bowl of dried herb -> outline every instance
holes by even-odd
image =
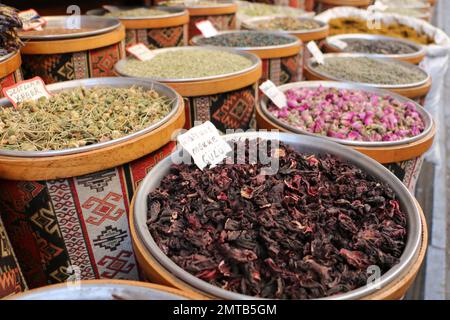
[[[205,46],[230,48],[255,54],[262,60],[263,68],[263,74],[260,80],[261,83],[269,79],[277,85],[296,81],[302,78],[302,70],[303,44],[298,38],[285,34],[268,31],[253,31],[238,30],[234,31],[222,31],[217,35],[212,37],[196,36],[191,39],[191,44],[197,46]]]
[[[177,157],[168,157],[153,169],[144,180],[134,198],[130,222],[133,243],[141,266],[148,279],[165,283],[187,291],[198,292],[209,298],[232,299],[266,298],[273,299],[349,299],[401,297],[409,286],[423,260],[426,244],[423,235],[426,231],[420,208],[409,191],[394,175],[381,165],[363,154],[322,138],[275,132],[254,132],[223,136],[233,146],[229,159],[233,160],[202,171],[189,161],[190,157],[179,148],[176,152]],[[266,175],[267,163],[262,161],[265,155],[271,159],[271,175]],[[251,160],[252,146],[258,148],[259,156]],[[370,282],[372,272],[377,273],[375,286]],[[184,160],[175,165],[173,159]]]

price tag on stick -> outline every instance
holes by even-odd
[[[310,41],[307,45],[308,50],[309,50],[315,59],[317,63],[322,64],[324,64],[324,58],[323,54],[314,41]]]
[[[211,122],[208,121],[200,125],[194,127],[177,138],[178,141],[181,145],[192,157],[196,165],[202,170],[208,165],[214,166],[226,158],[227,154],[232,151],[231,147],[229,145],[219,134],[216,128]]]
[[[145,44],[141,43],[137,43],[137,44],[127,47],[127,49],[126,50],[138,59],[142,61],[146,61],[151,59],[155,57],[155,55]]]
[[[217,30],[209,20],[203,20],[196,23],[196,27],[201,31],[202,35],[206,38],[212,37],[217,35],[218,33],[218,31]]]
[[[259,87],[262,92],[279,108],[281,109],[287,106],[287,100],[283,92],[278,88],[275,85],[272,81],[268,80],[263,83]]]
[[[42,30],[42,26],[46,23],[46,20],[42,18],[41,17],[36,10],[32,9],[28,9],[30,10],[20,11],[18,14],[19,19],[22,21],[22,29],[23,31],[36,30]]]
[[[17,106],[20,102],[28,100],[37,100],[42,97],[47,97],[47,98],[51,96],[50,92],[46,88],[46,86],[43,80],[39,77],[34,77],[34,78],[17,83],[12,86],[3,88],[2,91],[5,97],[9,99],[13,105],[13,106],[17,108]]]

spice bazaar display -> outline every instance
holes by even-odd
[[[273,129],[300,134],[317,135],[351,147],[367,155],[386,166],[390,170],[411,190],[415,189],[417,179],[420,172],[424,154],[431,147],[435,134],[435,126],[429,113],[415,102],[406,98],[390,92],[359,85],[344,83],[310,81],[286,85],[278,88],[287,96],[287,106],[281,109],[277,108],[264,97],[257,109],[257,121],[259,129]]]
[[[312,18],[308,18],[285,16],[277,16],[273,17],[266,17],[249,19],[242,24],[242,29],[255,30],[276,31],[289,34],[297,37],[304,42],[323,39],[327,37],[329,30],[327,24],[316,20]]]
[[[105,9],[101,9],[91,10],[86,13],[89,15],[94,15],[114,17],[119,19],[126,29],[126,46],[138,43],[143,43],[151,49],[159,48],[172,47],[187,45],[188,35],[188,31],[189,13],[184,8],[156,7],[152,8],[140,7],[135,8],[131,7],[117,7],[115,11],[109,12]]]
[[[255,54],[262,60],[263,68],[263,74],[260,80],[261,83],[269,79],[277,85],[296,81],[302,79],[303,63],[303,43],[295,37],[273,32],[251,31],[224,31],[215,36],[211,37],[196,36],[191,41],[192,45],[202,46],[225,47],[230,47],[240,51],[243,51]]]
[[[21,56],[19,51],[23,44],[17,34],[17,29],[21,28],[22,24],[17,14],[17,10],[7,6],[0,4],[0,97],[3,97],[2,88],[7,87],[23,79],[21,68],[21,62],[22,64]]]
[[[181,300],[194,299],[197,297],[193,294],[188,294],[179,290],[155,284],[151,284],[142,282],[121,280],[84,280],[79,282],[77,286],[72,286],[65,284],[57,284],[36,289],[31,290],[19,295],[12,296],[9,300]]]
[[[261,60],[255,55],[245,52],[240,52],[232,49],[205,47],[185,47],[179,48],[158,49],[153,51],[155,55],[151,60],[143,61],[133,58],[123,59],[117,63],[115,69],[119,75],[131,77],[145,77],[161,82],[173,88],[186,99],[186,127],[192,127],[195,121],[210,121],[220,130],[224,132],[227,128],[236,129],[247,129],[251,127],[257,100],[257,85],[262,73],[262,67]]]
[[[304,72],[307,79],[312,80],[331,80],[358,83],[374,87],[388,89],[409,98],[416,99],[422,101],[430,89],[431,85],[431,77],[426,71],[413,64],[397,60],[372,57],[368,57],[362,54],[353,54],[339,53],[337,54],[324,54],[324,64],[317,63],[314,58],[309,59],[306,64]]]
[[[237,3],[231,0],[203,1],[195,1],[187,2],[174,0],[176,1],[159,1],[157,5],[185,8],[188,10],[190,18],[189,23],[189,39],[197,35],[202,34],[196,25],[197,23],[204,20],[209,20],[217,30],[222,31],[236,29],[236,21]]]
[[[50,17],[43,17],[47,22],[42,31],[21,31],[20,36],[26,43],[22,50],[23,62],[22,66],[25,78],[31,78],[38,75],[48,84],[63,81],[99,77],[113,76],[113,67],[116,62],[125,56],[125,30],[118,19],[90,16],[80,16],[79,25],[74,28],[68,28],[71,24],[70,16],[52,16]]]
[[[425,56],[425,47],[410,41],[393,37],[382,36],[380,35],[358,34],[342,34],[328,37],[324,43],[325,51],[330,52],[363,53],[372,56],[379,57],[390,58],[417,64],[421,62]]]
[[[21,268],[16,258],[13,247],[12,247],[3,224],[1,217],[0,218],[0,242],[2,250],[2,254],[0,256],[0,299],[6,297],[22,292],[28,288],[22,273]]]
[[[166,158],[146,177],[136,195],[131,220],[131,225],[135,250],[147,279],[213,298],[237,299],[258,298],[300,299],[318,298],[363,299],[399,298],[404,294],[423,260],[426,241],[422,234],[426,229],[420,209],[407,189],[386,169],[366,156],[334,143],[319,138],[281,133],[259,133],[225,135],[226,140],[235,144],[235,149],[246,148],[256,140],[256,146],[271,145],[264,151],[279,158],[279,169],[274,175],[261,174],[265,165],[260,162],[249,164],[247,153],[239,153],[248,160],[243,164],[235,161],[202,170],[187,162],[173,165],[171,157]],[[379,291],[367,284],[367,265],[379,265],[382,274]],[[363,220],[356,219],[355,212],[363,214]],[[168,241],[166,236],[169,229],[172,241]],[[384,227],[375,230],[374,224]],[[228,155],[234,159],[240,155]]]
[[[95,78],[48,85],[47,89],[54,95],[33,102],[25,101],[14,110],[7,99],[0,100],[4,110],[2,114],[0,160],[0,179],[0,204],[4,224],[30,288],[66,281],[75,271],[71,266],[76,265],[79,270],[81,279],[115,278],[137,280],[138,272],[129,234],[127,217],[132,195],[140,182],[152,166],[174,149],[175,145],[171,140],[172,133],[184,125],[184,107],[182,98],[168,87],[150,80],[126,78]],[[51,228],[46,222],[55,221]],[[121,261],[120,268],[116,268],[117,261]],[[43,254],[47,254],[44,260],[40,258]]]

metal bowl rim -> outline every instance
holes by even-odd
[[[81,38],[85,38],[106,33],[115,30],[120,27],[121,24],[119,19],[113,17],[109,17],[86,15],[81,15],[81,25],[83,24],[83,20],[91,20],[95,22],[95,19],[99,21],[104,20],[104,22],[108,24],[107,26],[87,31],[83,31],[65,34],[43,35],[27,35],[26,32],[21,32],[19,35],[20,38],[27,41],[59,40],[68,39]],[[71,16],[42,16],[46,21],[50,23],[53,21],[59,22],[60,20],[63,24]]]
[[[280,120],[267,110],[267,102],[268,98],[265,96],[261,99],[260,104],[261,110],[265,116],[275,123],[292,132],[293,133],[309,135],[323,138],[342,144],[355,147],[388,147],[408,144],[423,139],[431,132],[433,125],[433,120],[430,113],[415,101],[397,94],[393,92],[368,86],[354,84],[352,83],[327,81],[300,81],[279,86],[278,88],[283,92],[290,89],[300,87],[316,88],[320,86],[331,88],[357,90],[383,95],[391,96],[402,103],[407,102],[413,103],[424,121],[425,127],[424,131],[413,137],[395,141],[355,141],[335,138],[312,133],[295,127]]]
[[[318,32],[324,31],[329,28],[328,24],[322,21],[316,19],[312,17],[294,17],[298,20],[312,20],[318,23],[320,27],[312,29],[302,30],[285,30],[273,29],[275,30],[261,29],[261,30],[268,31],[275,31],[280,33],[284,33],[292,35],[300,35]],[[252,18],[242,22],[242,26],[250,30],[259,30],[254,24],[255,23],[281,17],[291,17],[293,16],[279,15],[275,16],[267,17],[269,16],[258,17]]]
[[[184,50],[201,50],[224,51],[235,54],[239,55],[248,59],[253,63],[251,66],[235,72],[230,73],[211,76],[195,78],[184,78],[174,79],[170,78],[144,77],[146,79],[150,79],[164,83],[169,83],[198,82],[226,78],[243,74],[247,73],[257,68],[261,63],[261,59],[254,54],[243,51],[239,51],[234,48],[215,47],[203,46],[187,46],[183,47],[177,47],[157,49],[153,50],[156,54],[161,53],[173,51]],[[128,74],[122,70],[124,64],[127,62],[128,58],[123,58],[116,63],[114,67],[116,73],[124,77],[135,77]]]
[[[312,63],[315,62],[314,57],[310,57],[305,64],[305,68],[309,71],[317,75],[325,77],[331,80],[365,85],[374,87],[382,89],[403,89],[410,88],[419,87],[427,83],[431,78],[430,74],[423,69],[411,63],[394,59],[388,58],[371,57],[370,55],[358,53],[327,53],[323,55],[326,61],[327,58],[342,57],[346,57],[350,58],[355,57],[364,57],[376,60],[388,61],[406,66],[420,70],[426,77],[422,80],[415,83],[406,84],[398,85],[392,85],[369,83],[365,83],[354,81],[350,81],[342,79],[323,73],[317,71],[312,67]]]
[[[248,33],[253,33],[272,34],[281,37],[290,39],[292,42],[286,44],[280,45],[273,45],[253,47],[228,47],[216,45],[200,44],[199,45],[198,40],[205,38],[201,35],[194,36],[191,40],[194,45],[200,47],[226,48],[231,48],[236,50],[249,51],[262,51],[276,49],[282,49],[287,48],[298,45],[302,45],[302,41],[296,37],[291,35],[272,31],[247,30],[230,30],[226,31],[219,31],[219,35],[225,34]]]
[[[188,11],[186,9],[179,7],[156,6],[152,6],[147,9],[156,9],[164,11],[167,11],[167,14],[163,15],[153,16],[127,17],[117,17],[111,16],[117,19],[126,21],[143,20],[153,20],[176,17],[185,15]],[[110,16],[105,16],[106,10],[102,8],[92,9],[86,12],[86,15],[91,16],[104,17],[108,17]],[[148,8],[143,6],[117,6],[120,8],[126,8],[130,9],[139,8]],[[97,14],[97,11],[104,11],[104,14]],[[174,11],[170,13],[169,11]]]
[[[38,151],[5,150],[0,148],[0,156],[9,157],[15,157],[26,158],[63,156],[75,154],[79,154],[112,146],[134,139],[149,133],[160,127],[168,121],[174,116],[181,106],[181,97],[171,88],[165,85],[147,78],[132,78],[110,77],[105,77],[101,78],[93,78],[67,81],[51,84],[46,86],[49,91],[57,92],[82,87],[90,88],[91,87],[106,87],[110,86],[123,87],[129,87],[134,86],[147,88],[151,88],[173,100],[172,103],[172,110],[159,121],[141,130],[117,139],[112,140],[105,142],[101,142],[77,148],[69,148],[60,150]],[[2,98],[0,101],[0,106],[12,105],[7,98]]]
[[[339,154],[338,157],[366,170],[371,175],[384,182],[394,190],[402,208],[408,213],[407,231],[408,235],[405,248],[400,258],[400,262],[382,275],[378,283],[381,288],[390,284],[398,277],[404,275],[407,269],[417,258],[421,243],[422,229],[420,213],[414,198],[402,182],[389,170],[374,160],[363,154],[333,142],[320,138],[309,136],[301,136],[290,133],[253,132],[249,133],[240,133],[223,136],[227,139],[257,138],[278,139],[290,145],[295,144],[312,149],[321,149],[317,153]],[[225,290],[210,284],[185,271],[163,253],[154,240],[146,226],[147,204],[147,198],[150,187],[154,180],[152,173],[163,173],[172,162],[169,155],[150,170],[142,182],[135,196],[132,214],[134,219],[134,225],[138,239],[143,245],[147,254],[151,255],[162,268],[174,275],[177,279],[201,292],[223,299],[262,299]],[[316,300],[340,300],[360,298],[379,290],[373,286],[364,286],[348,292],[328,297],[321,298]],[[174,152],[180,152],[179,148]]]
[[[12,52],[5,54],[7,55],[0,56],[0,62],[3,62],[7,60],[12,57],[20,51],[18,50]]]

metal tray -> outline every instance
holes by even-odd
[[[6,61],[7,60],[13,56],[18,52],[16,50],[15,52],[11,52],[5,55],[1,56],[0,57],[0,62]]]
[[[402,277],[417,258],[421,242],[422,228],[419,210],[412,195],[400,180],[385,167],[366,156],[349,148],[321,138],[287,133],[267,132],[253,132],[233,134],[224,136],[227,141],[260,138],[270,140],[279,140],[289,145],[299,152],[314,154],[331,154],[342,160],[360,167],[373,177],[382,181],[392,188],[400,202],[400,206],[407,214],[407,242],[398,264],[382,275],[378,284],[383,288],[394,280]],[[148,253],[158,261],[162,267],[179,279],[199,291],[221,299],[257,299],[252,297],[225,290],[210,284],[192,275],[177,265],[161,251],[151,235],[147,227],[147,195],[160,186],[160,182],[168,173],[173,159],[169,156],[162,160],[150,171],[141,184],[134,199],[133,217],[138,238],[142,241]],[[332,299],[357,299],[377,291],[376,286],[364,286],[349,292],[324,298],[325,300]],[[190,156],[178,148],[174,155],[179,159],[189,160]]]
[[[144,20],[159,19],[163,18],[181,16],[185,14],[185,9],[183,8],[161,6],[148,7],[154,9],[165,11],[168,13],[165,15],[150,16],[130,17],[116,17],[117,19],[130,21],[135,20]],[[98,9],[93,9],[86,12],[87,16],[104,16],[108,11],[102,8]],[[134,9],[139,8],[144,8],[142,7],[134,7],[118,6],[119,9],[124,10]],[[110,18],[109,16],[106,18]]]
[[[374,41],[376,40],[391,41],[403,43],[408,45],[416,49],[416,51],[412,53],[404,54],[385,54],[365,53],[361,53],[371,57],[380,58],[390,58],[394,59],[405,58],[413,58],[425,55],[426,51],[425,47],[421,45],[411,41],[404,39],[399,38],[380,35],[364,34],[343,34],[327,37],[325,41],[327,45],[335,49],[343,52],[354,53],[358,53],[360,52],[352,52],[343,50],[332,44],[333,39],[339,40],[356,39],[370,40]]]
[[[48,40],[69,39],[93,36],[96,35],[106,33],[120,27],[120,22],[117,18],[109,17],[101,17],[80,15],[80,27],[93,29],[89,31],[81,31],[68,34],[40,35],[34,35],[25,31],[20,31],[19,35],[21,39],[33,41],[38,40]],[[71,29],[67,27],[73,23],[73,16],[45,16],[44,18],[47,22],[44,28],[64,28]]]
[[[279,37],[283,37],[291,40],[291,42],[286,44],[280,45],[261,46],[255,47],[227,47],[211,45],[199,44],[198,41],[204,37],[201,35],[194,36],[191,40],[192,44],[197,46],[217,48],[232,48],[236,50],[243,51],[258,51],[287,48],[301,43],[297,37],[287,34],[281,34],[277,32],[269,31],[247,30],[232,30],[230,31],[220,31],[219,34],[220,36],[222,34],[251,33],[274,34]]]
[[[320,135],[303,130],[289,124],[277,118],[270,112],[268,110],[267,106],[268,98],[264,95],[260,103],[262,113],[273,122],[294,133],[320,137],[342,144],[357,147],[389,147],[399,145],[408,144],[421,139],[428,135],[432,128],[433,121],[431,115],[421,106],[417,102],[392,92],[371,87],[356,84],[339,82],[325,81],[305,81],[303,82],[290,83],[277,87],[283,92],[288,90],[288,89],[301,87],[306,88],[317,88],[320,86],[330,88],[348,89],[359,90],[374,93],[381,95],[387,95],[392,97],[401,102],[409,102],[415,105],[425,124],[425,128],[423,132],[416,136],[396,141],[381,141],[377,142],[363,141],[354,141],[341,139]]]
[[[161,120],[140,131],[110,141],[98,143],[77,148],[72,148],[61,150],[39,151],[27,151],[5,150],[0,148],[0,156],[13,157],[44,157],[61,156],[82,153],[122,143],[148,133],[158,128],[168,121],[177,111],[181,106],[181,97],[171,88],[162,84],[147,79],[137,78],[106,77],[102,78],[95,78],[69,81],[52,84],[46,86],[50,92],[55,93],[62,91],[79,87],[91,88],[92,87],[111,87],[124,88],[136,86],[154,90],[163,95],[173,99],[172,106],[172,110]],[[3,97],[0,101],[0,107],[12,107],[10,101]]]
[[[10,297],[11,300],[185,300],[187,299],[176,294],[158,289],[156,285],[154,288],[148,286],[148,284],[128,281],[116,280],[112,280],[110,284],[104,280],[90,280],[80,282],[79,286],[75,285],[64,284],[52,285],[32,290]]]
[[[333,76],[329,74],[316,71],[312,66],[315,61],[314,57],[311,57],[306,63],[306,68],[312,73],[326,78],[330,80],[341,81],[351,83],[360,84],[373,87],[385,89],[397,89],[418,87],[424,85],[429,81],[431,77],[426,71],[411,63],[406,62],[388,58],[382,58],[372,57],[366,54],[348,53],[329,53],[324,55],[325,63],[327,58],[338,57],[367,57],[373,59],[386,60],[394,62],[398,64],[402,64],[410,69],[415,68],[421,71],[421,73],[425,76],[423,80],[414,83],[399,85],[391,85],[371,83],[364,83],[342,79]]]
[[[257,68],[261,61],[256,55],[242,51],[238,51],[232,48],[214,47],[190,47],[187,46],[183,47],[178,47],[158,49],[153,50],[154,54],[158,54],[171,51],[186,50],[209,50],[213,54],[218,51],[225,51],[242,56],[250,60],[254,64],[247,68],[232,73],[196,78],[183,78],[177,79],[152,77],[149,75],[149,79],[166,83],[191,82],[203,81],[217,79],[243,74],[248,72]],[[133,77],[133,75],[128,74],[123,70],[127,60],[127,58],[122,58],[124,59],[119,60],[114,67],[116,73],[122,76],[129,77]]]
[[[206,5],[207,4],[196,4],[193,0],[191,4],[189,1],[180,2],[179,4],[177,3],[169,4],[165,4],[165,2],[159,2],[160,5],[169,7],[188,8],[216,8],[227,7],[236,3],[232,0],[220,0],[216,1],[211,1],[211,3]],[[203,0],[199,0],[200,3]]]
[[[258,30],[273,31],[286,34],[295,35],[299,35],[325,31],[328,29],[328,24],[322,21],[313,18],[299,17],[296,19],[301,20],[313,20],[321,26],[319,28],[304,30],[276,30],[258,29],[255,24],[260,22],[267,21],[271,20],[278,17],[292,17],[288,16],[278,15],[280,16],[266,17],[262,17],[252,18],[247,20],[242,23],[242,28],[250,30]]]

